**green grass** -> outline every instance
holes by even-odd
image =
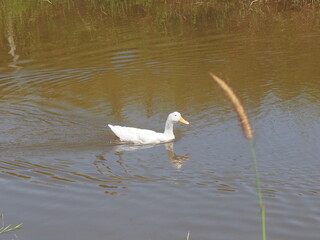
[[[2,227],[0,229],[0,234],[1,234],[17,230],[22,228],[22,224],[17,225],[13,227],[10,226],[12,225],[5,226],[4,223],[4,219],[3,214],[0,215],[1,217]]]
[[[188,232],[186,236],[186,240],[189,240],[190,232]]]
[[[249,139],[250,148],[252,157],[253,165],[256,177],[256,185],[258,196],[258,200],[260,209],[261,223],[261,238],[262,240],[266,240],[266,234],[265,215],[265,208],[262,197],[260,182],[260,178],[258,169],[257,164],[256,156],[252,139]]]

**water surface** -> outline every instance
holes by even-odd
[[[248,142],[245,138],[236,115],[229,102],[208,76],[209,71],[225,79],[236,91],[246,108],[254,130],[254,143],[257,155],[266,214],[267,235],[269,239],[318,239],[320,217],[320,162],[319,81],[320,31],[316,23],[305,20],[293,11],[276,17],[266,16],[251,24],[231,22],[222,27],[214,22],[205,22],[193,27],[176,25],[154,27],[147,19],[138,17],[111,23],[99,10],[90,16],[82,15],[85,4],[61,12],[57,9],[46,7],[50,14],[30,20],[28,28],[14,16],[9,15],[2,23],[0,73],[1,110],[0,115],[0,156],[1,209],[7,224],[24,224],[23,229],[15,233],[21,239],[184,239],[189,230],[191,239],[260,239],[260,217],[254,172]],[[116,143],[112,132],[106,127],[108,123],[152,129],[162,132],[168,113],[178,110],[191,125],[175,125],[176,139],[173,143],[142,147]]]

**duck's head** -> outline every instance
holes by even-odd
[[[174,123],[179,122],[186,124],[189,124],[189,122],[184,119],[179,112],[174,112],[170,114],[169,113],[168,119]]]

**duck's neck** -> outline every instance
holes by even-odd
[[[170,138],[173,139],[175,138],[173,131],[173,125],[172,120],[171,122],[168,118],[165,125],[164,135],[165,135]]]

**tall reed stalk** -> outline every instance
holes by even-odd
[[[244,108],[239,99],[228,84],[224,81],[215,75],[211,73],[209,73],[210,75],[213,79],[222,89],[230,100],[234,107],[238,115],[244,130],[245,135],[249,142],[252,158],[254,168],[256,177],[256,186],[258,194],[258,198],[260,210],[261,220],[261,234],[262,240],[266,240],[265,214],[265,206],[263,202],[261,191],[259,172],[258,170],[256,156],[253,143],[253,135],[251,126]]]

